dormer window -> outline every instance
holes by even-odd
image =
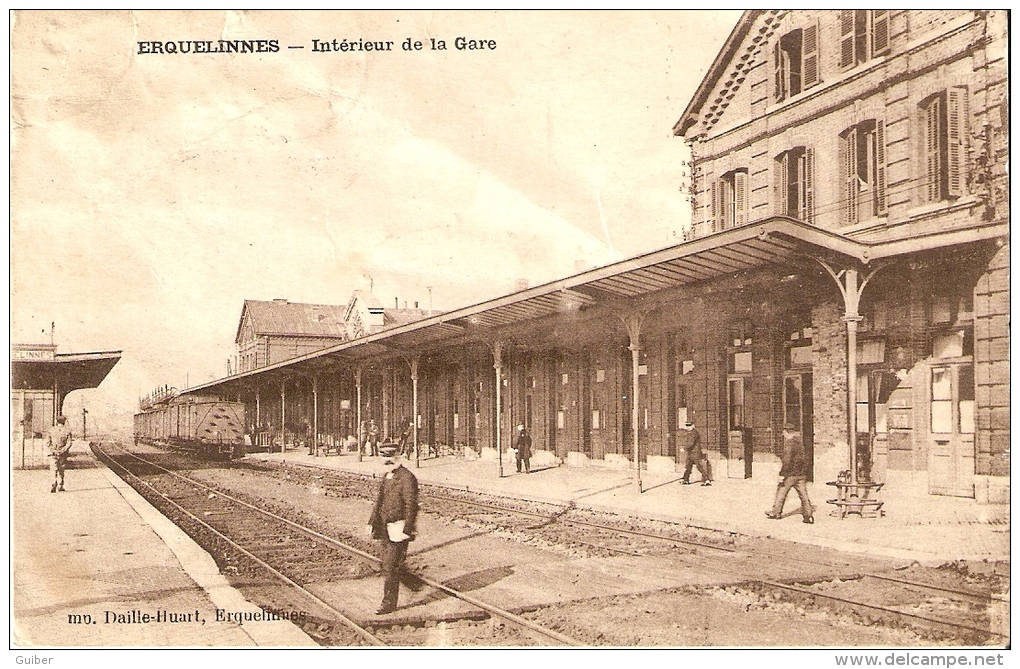
[[[789,31],[776,42],[773,48],[774,84],[773,97],[778,102],[796,95],[819,83],[818,50],[818,26],[814,25]]]

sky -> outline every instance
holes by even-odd
[[[385,306],[415,302],[445,311],[505,294],[522,278],[535,285],[675,243],[691,216],[682,192],[686,146],[671,131],[741,12],[431,12],[103,12],[17,12],[11,36],[11,340],[20,343],[49,342],[51,322],[59,352],[123,350],[123,357],[99,389],[70,394],[64,412],[75,417],[84,404],[100,430],[125,429],[139,397],[160,385],[192,386],[225,376],[244,299],[344,304],[354,290],[372,290]],[[138,53],[140,41],[277,39],[279,51],[253,54]],[[313,51],[313,41],[393,41],[390,51]],[[495,50],[457,50],[457,38],[495,41]],[[422,42],[422,51],[401,49],[406,38]],[[430,39],[445,41],[448,50],[432,50]]]

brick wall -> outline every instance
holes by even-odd
[[[831,480],[839,470],[848,468],[846,390],[846,341],[845,326],[841,319],[843,309],[834,302],[825,302],[812,309],[813,392],[814,416],[815,480]]]
[[[977,418],[977,452],[976,473],[998,476],[1009,476],[1009,293],[1009,245],[1005,244],[993,257],[986,272],[979,278],[975,291],[975,359]]]

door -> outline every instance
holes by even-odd
[[[974,436],[975,418],[974,371],[972,363],[936,364],[931,369],[930,382],[929,443],[929,492],[933,494],[974,498],[975,450]]]
[[[807,372],[786,373],[784,380],[783,402],[784,406],[784,422],[793,424],[802,436],[802,440],[808,465],[808,480],[813,482],[813,383],[812,374]]]
[[[753,451],[750,406],[751,391],[750,390],[751,380],[749,376],[730,374],[727,380],[727,402],[728,424],[727,457],[727,475],[731,478],[751,478],[753,470]]]

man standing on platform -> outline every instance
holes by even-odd
[[[368,442],[370,447],[371,455],[374,456],[379,456],[379,429],[374,419],[370,419],[368,427]]]
[[[51,488],[51,493],[64,490],[65,469],[72,443],[72,436],[70,430],[66,425],[66,417],[60,414],[57,418],[57,424],[50,428],[48,435],[48,445],[50,450],[51,464],[51,470],[54,475],[54,479]]]
[[[383,543],[382,569],[384,580],[383,601],[376,614],[385,615],[397,610],[399,584],[408,545],[416,537],[416,519],[418,511],[418,485],[416,477],[402,465],[398,447],[394,445],[383,445],[380,449],[385,467],[389,470],[383,478],[367,530],[373,538]]]
[[[808,496],[806,484],[809,467],[804,448],[802,436],[793,424],[787,422],[783,431],[784,444],[780,474],[784,478],[779,482],[773,507],[771,511],[766,513],[768,518],[778,520],[782,518],[782,514],[786,499],[791,489],[796,490],[801,502],[801,511],[804,523],[813,524],[813,507]]]
[[[682,449],[686,454],[685,470],[681,481],[683,485],[689,485],[692,470],[695,464],[701,474],[703,486],[710,486],[712,481],[711,465],[700,444],[700,434],[691,420],[687,420],[678,434],[678,448]]]
[[[530,463],[532,440],[524,425],[521,424],[517,426],[518,434],[515,442],[516,456],[516,469],[519,474],[523,463],[526,473],[530,474]]]

